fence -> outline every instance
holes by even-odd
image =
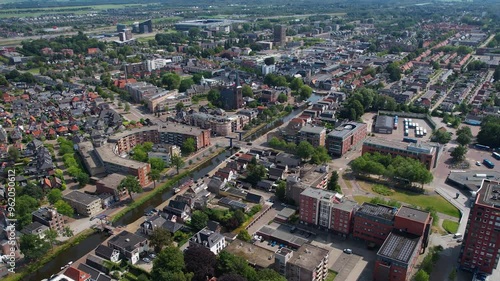
[[[421,113],[401,112],[378,110],[378,115],[396,116],[401,117],[413,118],[424,119],[429,125],[433,130],[436,129],[437,125],[432,119],[430,115]]]

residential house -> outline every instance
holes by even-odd
[[[135,264],[139,261],[141,253],[149,250],[148,241],[146,238],[140,236],[130,232],[126,231],[122,231],[117,235],[112,238],[108,241],[108,247],[115,249],[119,251],[121,256],[125,258],[133,264]]]
[[[164,207],[163,211],[168,214],[174,215],[184,221],[188,219],[190,217],[191,213],[191,209],[187,203],[174,200],[171,200],[168,205],[168,206]]]
[[[116,249],[111,248],[105,245],[101,244],[95,250],[96,257],[97,256],[103,258],[110,261],[114,263],[118,263],[120,260],[120,251]]]
[[[182,229],[184,225],[179,223],[168,220],[161,216],[155,215],[150,217],[149,217],[140,225],[142,233],[146,234],[147,235],[151,235],[155,229],[160,228],[162,228],[173,234]]]
[[[209,230],[206,228],[201,230],[189,239],[189,247],[204,247],[208,249],[216,255],[220,253],[224,249],[226,245],[225,237],[219,233]]]

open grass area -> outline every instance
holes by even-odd
[[[411,205],[414,205],[419,207],[425,209],[429,207],[433,208],[436,212],[445,214],[453,217],[460,218],[460,214],[459,210],[447,201],[442,197],[438,195],[430,195],[420,194],[404,191],[400,191],[396,190],[393,194],[389,196],[384,196],[385,199],[391,199]],[[373,184],[361,181],[356,181],[362,189],[368,192],[372,193]],[[365,201],[368,201],[372,198],[364,196],[354,196],[357,197],[364,197],[362,199],[369,198]]]
[[[442,226],[448,233],[452,234],[457,232],[459,225],[459,223],[454,221],[448,220],[444,220],[442,224]]]
[[[331,270],[330,271],[329,269],[328,274],[325,280],[326,281],[333,281],[337,275],[337,272],[335,272]]]
[[[117,4],[105,4],[101,5],[77,6],[66,6],[47,8],[38,8],[16,9],[7,9],[0,11],[0,18],[23,17],[37,17],[42,15],[53,14],[66,14],[70,13],[77,14],[85,14],[98,11],[109,9],[122,9],[128,7],[142,6],[144,4],[129,4],[125,5]]]

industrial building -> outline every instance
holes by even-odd
[[[382,115],[378,115],[376,119],[376,121],[374,125],[374,132],[377,133],[388,134],[392,134],[393,128],[394,118],[390,116]]]

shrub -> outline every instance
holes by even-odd
[[[394,194],[394,191],[387,187],[383,185],[377,184],[372,187],[372,191],[374,191],[374,192],[384,196],[390,196]]]

